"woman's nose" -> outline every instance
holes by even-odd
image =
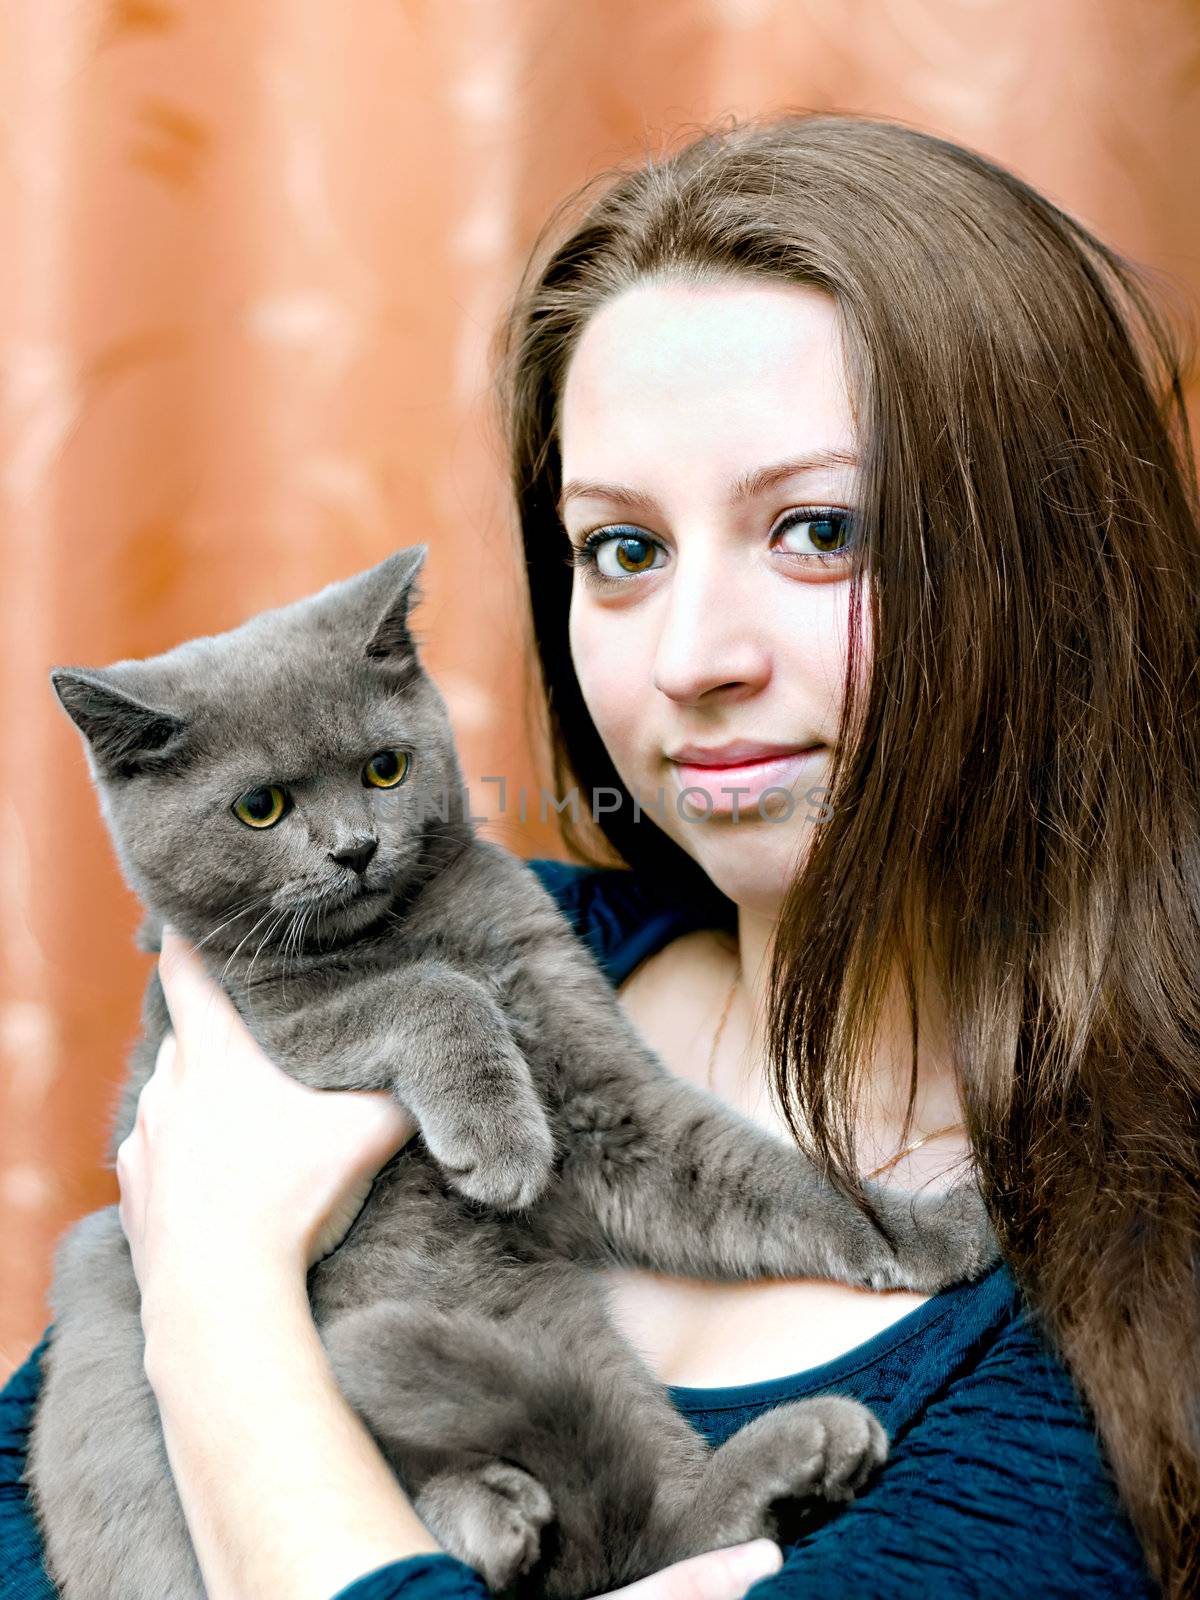
[[[764,632],[761,606],[756,606],[745,573],[737,571],[737,563],[717,552],[677,558],[665,598],[661,628],[655,645],[654,685],[670,698],[683,702],[695,701],[716,688],[753,690],[763,686],[770,674],[770,657]]]

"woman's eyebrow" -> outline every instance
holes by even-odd
[[[733,503],[743,502],[765,492],[787,478],[835,466],[855,467],[858,461],[854,453],[841,449],[826,448],[739,474],[728,486],[729,500]],[[563,486],[556,508],[560,519],[568,503],[577,498],[599,498],[632,508],[649,509],[657,512],[661,510],[653,497],[626,485],[585,480],[571,480]]]

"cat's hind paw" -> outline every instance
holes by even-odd
[[[427,1482],[414,1501],[416,1513],[449,1552],[478,1570],[492,1591],[503,1591],[532,1567],[540,1555],[542,1530],[555,1514],[550,1497],[539,1481],[517,1466],[501,1461],[491,1461],[480,1467],[441,1472]]]
[[[804,1425],[815,1432],[819,1429],[823,1436],[821,1451],[822,1466],[811,1492],[830,1502],[849,1501],[888,1455],[888,1436],[883,1426],[868,1408],[847,1397],[824,1396],[794,1403],[805,1410]]]
[[[887,1432],[868,1408],[846,1396],[820,1396],[781,1405],[754,1419],[712,1453],[701,1490],[688,1514],[694,1550],[777,1534],[776,1509],[784,1503],[817,1500],[833,1503],[850,1501],[888,1454]]]

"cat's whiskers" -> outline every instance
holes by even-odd
[[[217,981],[222,986],[230,968],[244,944],[272,914],[273,906],[268,905],[268,909],[241,938],[228,958]]]
[[[279,944],[280,983],[284,998],[286,1001],[286,975],[290,942],[295,931],[301,911],[294,907],[289,907],[288,912],[289,920]]]
[[[298,965],[300,957],[303,934],[307,922],[312,914],[312,907],[308,904],[303,904],[293,914],[293,920],[285,936],[282,947],[283,957],[281,976],[281,986],[286,1000],[286,973],[289,956],[293,957]]]
[[[245,987],[248,993],[252,985],[253,970],[256,963],[263,950],[285,918],[290,914],[290,908],[285,906],[279,913],[275,920],[269,924],[266,931],[260,940],[251,961],[244,980]]]
[[[270,901],[273,893],[269,892],[253,896],[233,910],[229,916],[196,942],[195,949],[201,949],[207,943],[240,917],[246,915],[261,905]]]

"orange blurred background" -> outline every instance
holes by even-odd
[[[521,823],[480,775],[505,773],[511,785],[549,783],[523,713],[526,626],[504,461],[490,413],[488,345],[536,232],[555,201],[598,170],[674,143],[718,117],[814,108],[893,116],[975,147],[1017,170],[1120,249],[1159,269],[1193,303],[1200,285],[1200,6],[1190,0],[496,0],[0,0],[0,97],[6,120],[0,194],[4,220],[0,720],[0,1381],[22,1360],[44,1326],[52,1244],[72,1218],[118,1198],[102,1154],[149,963],[131,944],[139,912],[116,867],[76,733],[54,701],[48,669],[153,653],[307,593],[419,540],[431,544],[417,621],[427,664],[449,700],[473,803],[493,837],[524,854],[565,854],[551,824]]]

